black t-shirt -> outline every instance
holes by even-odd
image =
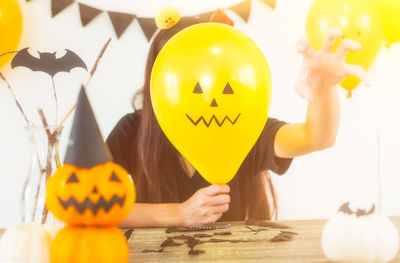
[[[257,173],[266,170],[270,170],[280,175],[286,172],[292,160],[292,159],[275,158],[274,147],[275,136],[278,130],[285,122],[279,121],[273,118],[269,118],[259,138],[248,155],[243,162],[236,175],[228,184],[230,187],[230,194],[231,200],[229,210],[223,214],[220,221],[231,221],[244,220],[246,216],[246,210],[249,196],[253,188],[258,186],[254,184]],[[127,170],[134,178],[137,162],[137,144],[136,137],[140,123],[140,111],[138,111],[124,116],[113,129],[107,140],[108,145],[115,161]],[[190,178],[187,176],[182,166],[179,162],[175,161],[173,169],[174,173],[181,173],[183,180],[188,180],[187,185],[191,185],[185,191],[180,201],[183,202],[198,190],[211,185],[197,172]]]

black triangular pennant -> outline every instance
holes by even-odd
[[[74,0],[52,0],[51,3],[52,18],[53,17],[54,17],[69,6],[74,3]]]
[[[81,20],[83,27],[84,27],[88,24],[96,17],[103,12],[102,10],[89,6],[79,3],[79,8]]]
[[[231,7],[229,9],[233,11],[239,15],[245,22],[248,22],[249,17],[251,8],[251,0],[245,0],[245,1]]]
[[[125,31],[135,18],[136,16],[132,14],[128,14],[117,12],[110,12],[109,10],[108,14],[112,23],[116,34],[119,39]]]
[[[112,160],[112,157],[107,145],[105,144],[91,107],[86,94],[83,88],[81,88],[73,121],[67,149],[64,161],[64,164],[70,164],[81,168],[85,168],[89,169],[94,166],[105,163]]]
[[[157,29],[157,26],[154,18],[139,18],[139,17],[137,18],[142,29],[148,41],[150,40],[154,33]]]

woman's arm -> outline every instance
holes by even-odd
[[[174,226],[179,226],[183,224],[180,209],[181,204],[177,203],[154,204],[140,203],[135,203],[134,206],[129,215],[124,221],[119,224],[120,227],[157,227],[161,226],[165,227]]]
[[[274,149],[277,157],[286,158],[290,158],[327,148],[333,146],[335,142],[338,130],[340,119],[340,113],[338,91],[336,85],[345,78],[351,75],[355,75],[368,85],[368,79],[366,73],[361,66],[350,65],[344,64],[344,59],[349,51],[357,51],[362,48],[356,41],[343,39],[335,53],[332,52],[335,41],[343,36],[342,32],[336,28],[331,28],[327,33],[321,50],[317,52],[313,50],[307,41],[300,42],[298,46],[298,51],[303,54],[303,64],[298,78],[296,82],[295,87],[299,94],[309,102],[305,123],[290,124],[284,125],[277,132],[274,143]]]
[[[277,157],[286,158],[290,158],[306,154],[315,151],[326,149],[334,145],[338,129],[340,118],[340,114],[338,90],[335,86],[325,88],[316,90],[314,93],[314,98],[308,105],[306,118],[306,122],[302,123],[290,124],[283,125],[277,132],[274,143],[275,153]]]
[[[230,190],[228,185],[211,185],[211,186],[198,190],[195,194],[183,203],[174,203],[154,204],[136,203],[133,208],[130,214],[124,221],[119,224],[119,227],[158,227],[181,226],[187,227],[190,226],[202,225],[215,222],[229,209],[230,198],[228,194]]]

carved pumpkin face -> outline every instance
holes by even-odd
[[[47,184],[46,205],[56,218],[68,224],[79,225],[113,225],[123,220],[131,211],[135,198],[135,191],[133,182],[127,172],[120,166],[112,162],[106,162],[106,163],[94,166],[90,169],[80,168],[67,164],[58,169],[56,173],[50,177]]]

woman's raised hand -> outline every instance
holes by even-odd
[[[344,62],[345,57],[349,51],[358,51],[362,48],[358,41],[346,39],[342,40],[335,53],[332,52],[336,39],[344,37],[342,31],[338,28],[330,28],[327,32],[321,49],[317,53],[313,50],[308,41],[304,39],[298,42],[297,47],[297,51],[303,55],[303,64],[301,68],[300,73],[295,83],[295,89],[299,94],[302,97],[308,101],[313,100],[313,91],[318,88],[333,86],[337,84],[350,75],[355,75],[363,81],[365,85],[370,86],[367,74],[361,66],[355,65],[349,65]]]
[[[229,193],[230,189],[228,185],[212,185],[205,188],[200,189],[187,200],[181,204],[180,208],[180,212],[182,219],[182,226],[194,226],[207,224],[216,222],[222,215],[225,212],[229,209],[230,198]]]

